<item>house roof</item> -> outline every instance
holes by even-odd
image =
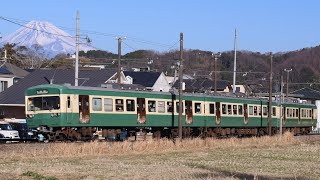
[[[18,77],[24,77],[28,75],[29,73],[29,72],[14,65],[10,63],[6,62],[0,69],[5,69],[6,71],[7,72],[2,72],[4,71],[0,70],[0,74],[11,74]]]
[[[153,87],[153,86],[161,74],[161,72],[141,72],[127,71],[123,71],[124,75],[127,76],[131,76],[129,77],[133,78],[133,84],[138,84],[147,87]]]
[[[68,83],[74,85],[74,79],[75,75],[74,70],[49,69],[37,69],[29,74],[29,75],[22,79],[18,82],[14,84],[0,94],[0,104],[24,104],[24,92],[27,88],[38,85],[45,84],[49,84],[51,78],[53,83],[54,84],[61,84]],[[98,70],[92,71],[88,70],[79,71],[79,86],[86,86],[99,87],[109,78],[117,72],[114,70]]]
[[[200,78],[202,79],[185,79],[182,81],[186,84],[185,85],[186,90],[199,91],[206,90],[210,90],[214,89],[214,81],[204,78]],[[230,85],[229,81],[222,80],[218,80],[217,83],[217,90],[222,90],[226,88],[226,87]],[[179,84],[179,80],[177,80],[174,85],[173,87],[174,87],[178,88]]]
[[[298,94],[302,95],[302,98],[309,99],[320,99],[320,91],[315,90],[307,87],[291,92],[291,94]]]

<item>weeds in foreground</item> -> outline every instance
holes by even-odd
[[[149,153],[156,153],[174,151],[194,150],[201,149],[245,148],[271,147],[287,145],[297,143],[298,141],[294,139],[292,134],[286,133],[282,136],[274,136],[270,137],[268,136],[260,137],[242,138],[214,139],[210,138],[204,139],[197,138],[191,139],[184,139],[181,141],[177,141],[173,142],[172,140],[164,139],[158,140],[138,141],[132,142],[128,141],[122,142],[101,142],[79,143],[53,143],[31,150],[27,148],[17,149],[12,151],[7,155],[18,158],[33,157],[79,157],[84,156],[107,155],[107,156],[114,155]]]
[[[39,174],[35,172],[29,171],[26,172],[21,175],[24,176],[31,177],[35,180],[58,180],[58,178],[49,176],[47,177]]]

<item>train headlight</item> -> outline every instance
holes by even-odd
[[[31,119],[32,118],[35,116],[32,114],[27,114],[26,117]]]
[[[51,113],[51,117],[56,117],[60,116],[60,113]]]

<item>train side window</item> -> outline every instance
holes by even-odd
[[[289,114],[290,109],[288,108],[287,107],[287,112],[286,116],[289,117],[290,117]]]
[[[124,110],[124,106],[123,99],[116,99],[116,111],[123,111]]]
[[[94,111],[101,111],[102,109],[102,102],[101,98],[93,98],[92,101],[92,105],[93,103],[92,107]]]
[[[167,102],[167,111],[168,113],[172,113],[173,111],[173,103],[171,102]]]
[[[209,112],[210,114],[214,114],[215,104],[211,104],[210,102],[209,107]]]
[[[228,111],[228,115],[232,115],[232,106],[231,105],[227,105]]]
[[[262,114],[262,110],[261,106],[258,106],[258,115],[261,116]]]
[[[257,106],[254,106],[254,115],[257,116],[258,115],[258,111],[257,113],[258,109]]]
[[[267,107],[263,107],[263,116],[267,116],[268,112],[268,111]]]
[[[309,117],[312,118],[312,110],[309,110]]]
[[[249,106],[249,115],[253,115],[253,106]]]
[[[243,106],[242,105],[238,105],[238,113],[239,115],[243,115]]]
[[[111,112],[109,111],[113,111],[113,99],[109,98],[104,98],[104,111]]]
[[[67,108],[70,108],[71,103],[70,96],[67,96]]]
[[[296,116],[298,119],[299,113],[298,109],[294,110],[297,112],[295,114]]]
[[[135,111],[135,101],[132,99],[127,99],[126,102],[126,107],[127,109],[125,110],[130,111]]]
[[[222,104],[222,114],[226,114],[227,113],[226,108],[226,104]]]
[[[149,100],[148,103],[148,112],[156,112],[156,101],[152,100]]]
[[[272,116],[276,116],[276,107],[273,107],[272,110]]]
[[[179,113],[179,102],[176,102],[176,112]],[[182,101],[182,114],[184,112],[183,103]]]
[[[237,105],[233,105],[233,114],[235,115],[239,114],[237,112]]]
[[[295,109],[292,109],[292,117],[296,118],[294,117],[296,117],[295,113]]]
[[[158,112],[160,113],[164,113],[165,111],[165,102],[163,101],[158,101]]]
[[[195,113],[197,114],[201,114],[201,103],[195,103]]]

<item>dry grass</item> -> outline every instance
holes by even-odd
[[[179,151],[193,151],[207,149],[217,149],[215,148],[224,149],[228,148],[235,149],[233,148],[262,147],[271,147],[299,143],[293,137],[293,135],[289,133],[285,133],[282,137],[278,136],[268,137],[270,136],[248,138],[210,139],[211,138],[203,139],[196,138],[194,139],[185,139],[181,141],[175,141],[164,139],[158,140],[138,141],[132,142],[128,141],[122,142],[101,142],[79,143],[51,143],[46,146],[41,146],[30,151],[29,145],[26,146],[20,149],[15,149],[7,154],[9,158],[18,158],[41,157],[74,157],[95,156],[102,155],[111,156],[120,155],[161,153]]]
[[[320,172],[316,170],[320,164],[320,160],[318,157],[320,153],[320,142],[303,142],[295,140],[292,135],[288,133],[281,137],[276,136],[272,137],[251,138],[235,139],[237,138],[225,139],[190,139],[179,142],[173,142],[168,140],[152,141],[101,143],[102,142],[82,143],[67,143],[33,144],[0,145],[0,153],[7,155],[0,157],[0,179],[110,179],[255,179],[316,179],[320,176]]]

